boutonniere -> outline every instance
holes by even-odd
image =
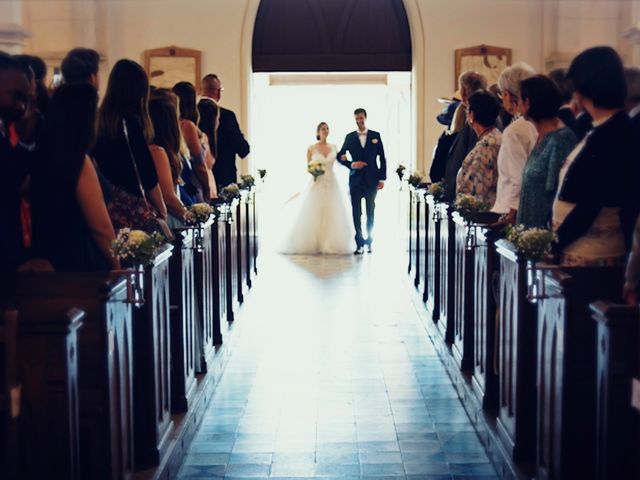
[[[378,139],[377,138],[373,138],[371,141],[372,144],[376,144],[378,143]]]

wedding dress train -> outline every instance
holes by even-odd
[[[326,157],[314,146],[310,147],[312,152],[311,162],[323,162],[326,172],[315,180],[311,180],[303,193],[297,200],[297,204],[292,217],[292,221],[287,230],[280,251],[286,254],[351,254],[354,231],[347,209],[345,196],[340,187],[334,169],[336,161],[337,147],[332,145],[329,153]]]

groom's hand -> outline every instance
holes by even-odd
[[[367,163],[362,161],[353,161],[350,168],[358,170],[363,168],[367,166]]]
[[[384,188],[384,183],[383,181],[379,181],[377,185],[377,189],[380,190]]]

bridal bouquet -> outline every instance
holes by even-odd
[[[206,203],[196,203],[189,207],[185,219],[185,223],[188,225],[196,225],[201,224],[207,221],[214,212],[213,207]]]
[[[267,170],[265,169],[258,169],[257,171],[259,176],[261,180],[264,179],[267,173]]]
[[[517,226],[509,226],[506,231],[506,237],[508,241],[512,243],[520,255],[527,260],[535,262],[539,261],[550,253],[552,244],[556,239],[555,233],[547,229],[537,228],[533,228],[525,229],[522,224]]]
[[[325,167],[323,163],[321,162],[309,162],[307,170],[313,177],[316,182],[317,178],[325,173]]]
[[[400,181],[402,181],[404,177],[404,173],[406,169],[407,168],[403,165],[401,164],[400,163],[396,169],[396,173],[398,176]]]
[[[219,193],[219,197],[226,202],[230,202],[235,199],[241,197],[239,186],[235,183],[231,183],[223,188]]]
[[[445,192],[445,183],[443,182],[437,182],[431,184],[428,189],[428,194],[432,195],[434,199],[436,202],[441,201],[444,196]]]
[[[164,237],[158,232],[148,234],[141,230],[132,230],[128,228],[119,229],[116,239],[112,242],[111,251],[116,258],[126,263],[136,266],[140,265],[145,266],[151,263],[157,250],[164,242]]]
[[[461,194],[456,197],[454,205],[457,212],[468,222],[472,221],[475,214],[483,211],[487,211],[490,207],[488,204],[469,194]]]
[[[240,180],[241,178],[240,188],[249,190],[250,189],[255,185],[255,180],[253,176],[249,174],[245,174],[247,175],[241,175]]]
[[[415,188],[419,187],[423,182],[424,178],[424,176],[418,171],[416,171],[410,175],[408,179],[408,183]]]

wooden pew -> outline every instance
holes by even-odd
[[[441,232],[440,226],[441,224],[440,211],[432,195],[427,195],[426,199],[427,219],[428,224],[426,231],[425,277],[425,296],[424,300],[428,314],[436,324],[438,322],[440,310],[440,268],[441,242],[440,238]]]
[[[416,207],[413,188],[409,187],[406,194],[401,198],[406,198],[407,216],[406,220],[407,222],[407,247],[408,261],[407,272],[410,276],[414,270],[415,252],[415,215]]]
[[[252,236],[253,267],[254,275],[258,273],[259,237],[259,208],[257,190],[254,188],[251,193],[250,202],[251,200],[250,207],[251,210],[250,221]]]
[[[461,217],[457,212],[453,211],[452,215],[453,223],[453,228],[448,234],[453,236],[454,248],[454,270],[448,274],[453,280],[454,310],[449,314],[452,318],[454,330],[452,352],[461,370],[467,372],[472,372],[474,368],[474,329],[474,264],[475,249],[470,247],[470,235],[473,235],[474,227]]]
[[[425,190],[420,188],[415,190],[416,202],[416,239],[415,272],[414,285],[424,296],[425,286],[425,269],[427,221],[427,207],[425,195]]]
[[[246,258],[247,285],[250,289],[252,286],[252,278],[257,272],[256,260],[257,258],[257,243],[255,220],[255,187],[247,191],[247,195],[244,202],[246,225],[245,235],[246,239],[247,259]]]
[[[471,242],[473,275],[470,280],[473,293],[472,305],[473,311],[473,387],[481,401],[484,409],[494,412],[498,410],[498,389],[499,379],[497,371],[496,318],[496,299],[494,293],[494,274],[498,269],[498,260],[495,249],[495,243],[500,233],[498,229],[488,226],[495,220],[493,214],[486,214],[480,213],[475,216],[474,221]]]
[[[514,246],[506,240],[498,240],[496,245],[500,266],[499,297],[499,333],[498,337],[499,393],[497,428],[501,442],[514,461],[529,466],[534,462],[535,454],[536,422],[537,411],[536,406],[536,354],[537,312],[534,305],[527,298],[527,263],[516,251]]]
[[[159,249],[151,265],[144,269],[144,305],[134,310],[133,328],[134,358],[134,410],[135,458],[136,469],[140,470],[157,465],[167,450],[173,425],[171,414],[171,378],[169,272],[169,262],[174,246],[166,245]]]
[[[247,269],[248,261],[248,254],[246,240],[246,233],[247,221],[245,209],[245,205],[247,192],[242,190],[242,195],[236,204],[235,213],[236,242],[237,266],[237,279],[236,277],[238,299],[239,303],[244,302],[244,296],[248,289],[248,273]]]
[[[103,479],[130,479],[134,469],[133,429],[132,328],[131,306],[127,301],[127,289],[124,277],[93,273],[56,273],[52,274],[25,274],[3,275],[0,279],[0,290],[11,299],[25,317],[39,311],[66,310],[70,304],[81,308],[86,314],[79,332],[78,349],[78,398],[80,417],[80,478]]]
[[[84,312],[76,309],[61,311],[55,308],[35,309],[26,315],[16,310],[3,311],[4,320],[0,329],[0,351],[4,352],[0,362],[4,372],[9,373],[11,378],[3,376],[3,388],[6,381],[11,390],[2,392],[2,421],[3,447],[0,453],[0,474],[3,479],[23,479],[61,478],[74,480],[84,478],[80,468],[80,442],[78,400],[78,334],[82,325]]]
[[[610,302],[599,301],[592,304],[591,308],[597,327],[597,341],[594,346],[597,350],[597,480],[640,478],[640,417],[630,404],[631,394],[632,378],[638,375],[637,360],[640,350],[639,340],[640,320],[638,306],[617,305]]]
[[[446,203],[437,203],[435,208],[438,213],[440,225],[440,262],[439,300],[438,327],[446,343],[451,345],[454,341],[454,330],[455,300],[454,294],[455,242],[455,227],[452,214],[453,212],[452,207]]]
[[[213,258],[212,259],[215,276],[213,284],[214,296],[214,323],[215,327],[214,338],[215,343],[220,346],[224,341],[224,336],[227,334],[229,326],[227,315],[227,259],[226,255],[227,249],[226,232],[227,221],[224,204],[216,203],[216,212],[211,234]]]
[[[231,324],[235,319],[235,314],[239,309],[241,293],[238,288],[239,283],[238,262],[238,247],[237,224],[237,209],[238,201],[234,200],[229,204],[225,205],[222,210],[225,221],[225,240],[226,248],[225,252],[226,264],[226,299],[227,321]]]
[[[198,245],[194,252],[196,301],[199,318],[199,327],[203,332],[202,344],[199,349],[202,357],[198,359],[198,371],[207,372],[210,368],[215,352],[215,347],[222,343],[217,323],[215,289],[214,285],[216,272],[214,261],[214,245],[212,227],[216,218],[212,217],[199,228],[195,230],[199,236]]]
[[[196,314],[196,300],[197,284],[194,274],[194,261],[195,251],[197,247],[194,232],[198,230],[188,228],[175,231],[174,252],[170,260],[170,280],[171,326],[170,332],[171,342],[171,410],[175,413],[187,411],[192,401],[196,386],[195,372],[196,366],[196,352],[200,351],[196,346],[196,342],[204,342],[201,329],[200,335],[196,335],[196,323],[201,317]],[[204,276],[201,268],[199,275]],[[204,296],[199,292],[199,296]]]
[[[540,295],[538,306],[537,364],[538,412],[536,478],[540,480],[576,478],[587,480],[596,478],[596,330],[588,304],[598,299],[617,300],[621,293],[622,281],[622,268],[568,268],[561,270],[545,270],[537,272]]]

